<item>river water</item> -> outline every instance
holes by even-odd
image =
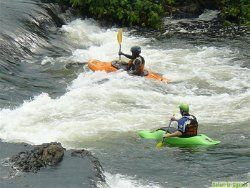
[[[108,73],[102,72],[92,72],[85,65],[65,67],[68,63],[85,62],[92,58],[107,61],[118,59],[117,27],[103,27],[93,20],[89,19],[77,19],[60,13],[57,6],[28,0],[2,0],[0,8],[1,23],[0,34],[0,89],[0,139],[6,142],[23,142],[34,144],[55,141],[61,142],[65,148],[86,148],[92,151],[99,159],[104,169],[107,183],[98,185],[101,187],[210,187],[213,181],[249,181],[250,158],[249,141],[250,82],[249,41],[249,35],[229,37],[214,37],[197,33],[172,35],[171,37],[125,29],[123,33],[122,51],[129,53],[130,46],[137,45],[142,46],[142,55],[146,61],[146,68],[160,73],[173,81],[169,84],[137,77],[131,77],[125,72]],[[142,140],[138,137],[137,131],[147,129],[152,130],[168,125],[170,116],[175,113],[179,117],[177,105],[182,101],[189,103],[191,114],[195,115],[200,123],[199,132],[221,141],[220,145],[209,148],[187,148],[165,147],[159,150],[155,146],[155,142]]]

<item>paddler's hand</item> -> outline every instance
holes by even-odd
[[[170,137],[170,133],[166,133],[163,137],[163,139]]]
[[[172,116],[170,119],[170,121],[179,121],[174,117],[176,116]]]
[[[123,55],[123,52],[119,51],[118,54],[119,55]]]

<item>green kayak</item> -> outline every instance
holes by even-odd
[[[166,132],[164,130],[160,130],[152,131],[142,130],[144,131],[139,131],[138,133],[141,138],[148,139],[152,139],[157,141],[158,142],[162,142],[162,139],[164,144],[168,144],[174,146],[207,146],[216,145],[220,143],[220,141],[213,140],[204,134],[200,134],[196,136],[190,137],[174,137],[168,138],[163,140],[163,136]]]

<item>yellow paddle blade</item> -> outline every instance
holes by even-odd
[[[117,40],[120,45],[122,42],[122,29],[119,29],[117,35]]]
[[[163,142],[158,142],[160,143],[157,143],[156,147],[159,148],[163,147],[164,146]]]

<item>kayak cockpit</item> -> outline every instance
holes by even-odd
[[[121,61],[115,60],[111,62],[111,65],[115,68],[119,70],[129,71],[128,70],[128,63],[124,61]],[[145,69],[142,75],[139,76],[146,76],[150,73],[146,70]]]

